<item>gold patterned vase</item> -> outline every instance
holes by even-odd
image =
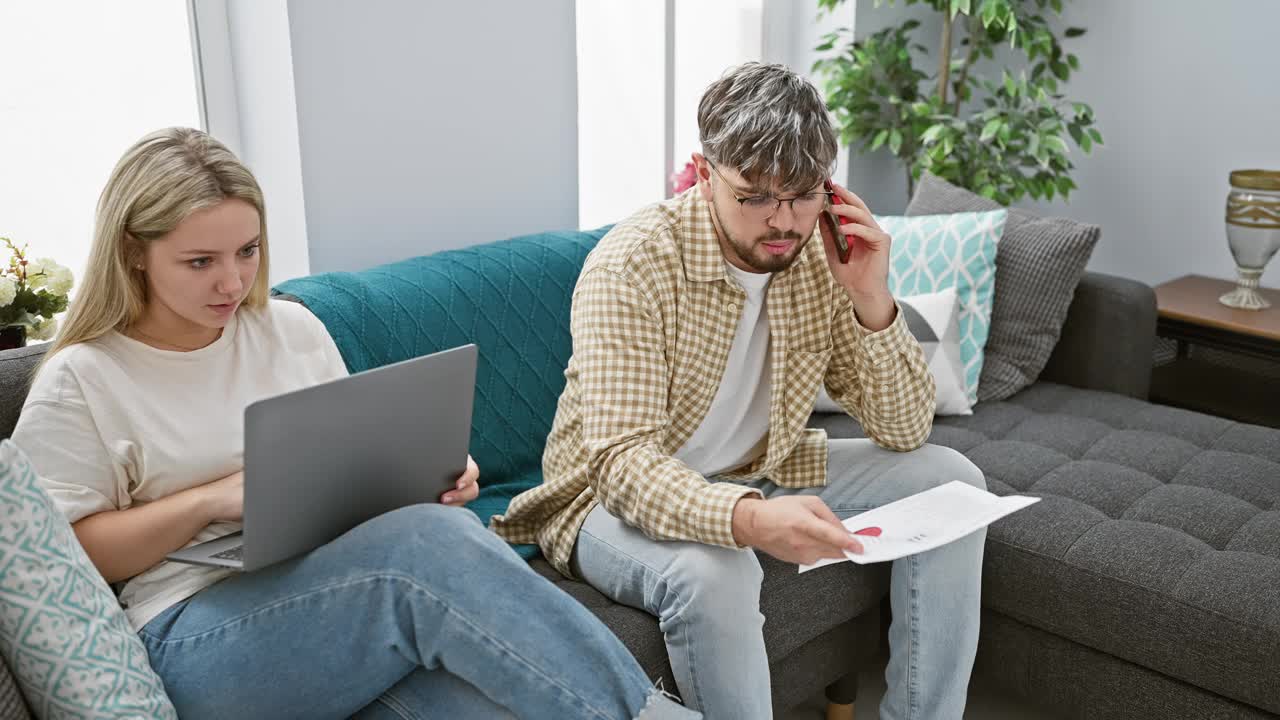
[[[1260,279],[1268,262],[1280,248],[1280,171],[1254,170],[1236,170],[1229,174],[1231,188],[1227,199],[1226,216],[1226,229],[1229,245],[1237,266],[1239,277],[1236,288],[1218,299],[1222,304],[1239,309],[1259,310],[1269,307],[1270,303],[1257,292]]]

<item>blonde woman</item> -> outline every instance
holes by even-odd
[[[475,463],[439,503],[388,512],[305,556],[250,574],[165,562],[168,552],[236,530],[242,515],[243,409],[257,399],[340,377],[347,369],[323,325],[302,306],[268,299],[268,246],[262,194],[252,174],[225,147],[201,131],[171,127],[143,138],[119,160],[100,198],[93,247],[81,290],[33,385],[12,439],[28,453],[48,492],[69,520],[89,556],[109,583],[121,583],[120,600],[183,719],[240,717],[466,718],[515,715],[542,718],[697,717],[654,690],[628,652],[588,611],[536,574],[461,505],[477,495]]]

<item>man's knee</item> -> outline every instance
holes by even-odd
[[[763,575],[760,562],[751,549],[735,549],[690,543],[682,547],[662,574],[665,587],[664,615],[678,616],[687,621],[722,623],[732,627],[735,623],[751,623],[759,619],[759,598]]]
[[[911,452],[903,454],[900,472],[906,475],[909,482],[915,485],[914,492],[920,492],[958,480],[983,490],[987,489],[984,473],[963,454],[951,448],[939,445],[926,444]]]

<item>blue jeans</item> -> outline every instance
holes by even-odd
[[[590,513],[579,535],[572,562],[574,573],[619,603],[645,610],[659,619],[678,688],[686,705],[712,718],[767,719],[771,714],[769,667],[762,631],[764,619],[758,606],[762,572],[755,552],[686,542],[658,542],[598,507]],[[887,688],[880,710],[882,720],[961,719],[978,639],[984,529],[940,548],[893,561],[890,598],[894,618],[889,631],[891,658],[886,672]],[[819,495],[842,519],[957,479],[985,489],[983,473],[959,452],[928,444],[910,453],[887,451],[866,440],[831,440],[827,486],[793,491],[763,480],[750,483],[768,497],[796,494]]]
[[[539,575],[465,509],[420,504],[387,513],[304,556],[262,570],[231,577],[164,611],[139,632],[153,664],[183,720],[236,717],[393,719],[526,717],[567,718],[697,718],[653,688],[630,653],[590,612]]]

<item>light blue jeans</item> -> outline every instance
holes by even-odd
[[[418,505],[387,513],[304,556],[262,570],[231,577],[164,611],[139,631],[152,663],[183,720],[232,717],[413,719],[424,718],[698,718],[698,714],[679,706],[654,689],[625,647],[589,611],[539,575],[467,510],[436,505]]]
[[[703,712],[709,720],[769,718],[771,714],[769,667],[762,632],[764,617],[758,609],[762,570],[754,552],[686,542],[657,542],[598,507],[590,513],[581,530],[573,558],[573,572],[617,602],[645,610],[659,619],[678,688],[687,707]],[[880,710],[881,720],[938,720],[962,718],[978,638],[982,557],[986,530],[982,530],[935,550],[893,561],[890,599],[894,618],[889,631],[891,658],[886,672],[887,688]],[[827,487],[791,491],[764,480],[751,483],[769,497],[796,494],[819,495],[842,519],[957,479],[985,490],[984,474],[958,451],[928,444],[908,454],[885,450],[866,440],[831,440]]]

